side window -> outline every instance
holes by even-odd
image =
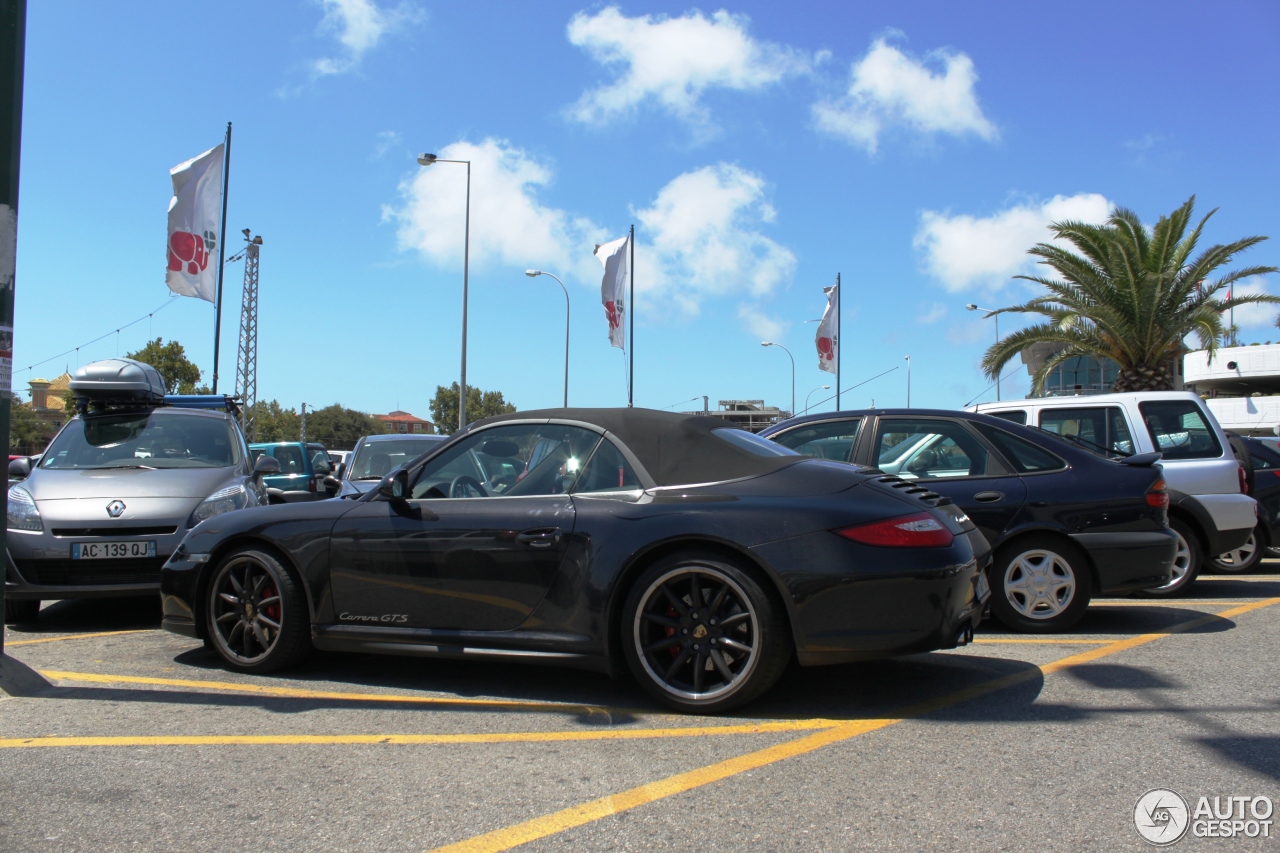
[[[1027,414],[1025,410],[1009,410],[1005,411],[986,412],[986,414],[1022,425],[1025,425],[1027,421]]]
[[[777,442],[806,456],[848,462],[850,458],[862,420],[857,418],[848,420],[816,423],[795,428],[773,438]]]
[[[878,424],[875,444],[877,467],[887,473],[910,479],[950,478],[1005,473],[978,439],[970,433],[958,422],[940,419],[881,418]]]
[[[1141,401],[1139,408],[1156,449],[1163,453],[1163,459],[1171,460],[1176,459],[1216,458],[1223,456],[1223,451],[1215,433],[1210,427],[1196,402],[1191,400]]]
[[[590,462],[582,473],[574,487],[574,494],[637,492],[642,486],[630,465],[612,442],[606,439],[600,443]]]
[[[274,448],[274,456],[280,464],[280,474],[298,474],[303,473],[304,467],[302,454],[300,449],[296,447],[286,446]]]
[[[1054,408],[1042,410],[1039,417],[1040,428],[1099,452],[1113,456],[1128,456],[1135,452],[1134,444],[1122,410],[1114,405],[1076,408]]]
[[[1035,473],[1062,470],[1068,465],[1063,459],[1031,442],[1003,430],[984,424],[976,424],[978,430],[1002,452],[1018,473]]]
[[[411,488],[412,497],[420,499],[505,497],[565,494],[570,491],[600,438],[596,433],[579,427],[540,423],[499,426],[482,430],[466,438],[446,452],[431,459],[420,471]]]
[[[318,474],[332,472],[332,467],[328,454],[324,449],[310,448],[312,456],[312,471]]]
[[[1265,458],[1261,457],[1256,454],[1249,454],[1255,471],[1262,470],[1273,470],[1277,468],[1276,464]]]

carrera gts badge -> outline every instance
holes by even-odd
[[[127,507],[121,500],[115,500],[107,505],[106,511],[110,518],[119,518]]]

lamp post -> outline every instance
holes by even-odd
[[[525,274],[532,278],[543,275],[553,278],[561,287],[564,292],[566,303],[565,363],[564,392],[563,407],[568,408],[569,353],[570,333],[570,301],[567,289],[561,280],[553,274],[545,271],[529,269]]]
[[[441,159],[430,153],[421,153],[417,159],[418,163],[425,167],[438,163],[448,163],[465,164],[467,168],[466,197],[464,237],[464,276],[462,306],[461,367],[460,378],[459,419],[459,430],[466,428],[466,415],[467,387],[466,376],[467,354],[468,304],[469,251],[469,211],[471,160],[451,160]]]
[[[906,406],[909,410],[911,406],[910,400],[911,392],[911,355],[906,355],[905,359],[907,363],[907,395]]]
[[[995,327],[996,344],[1000,343],[1000,338],[998,324],[998,314],[992,309],[982,308],[972,303],[966,305],[966,309],[972,311],[977,311],[979,310],[988,312],[987,317],[991,317],[994,319]],[[1001,385],[999,373],[997,376],[997,401],[1001,401]]]
[[[831,386],[829,385],[823,385],[810,391],[806,398],[806,406],[804,412],[806,415],[809,410],[809,401],[812,394],[819,390],[829,390]]]
[[[762,341],[761,344],[764,347],[777,347],[783,349],[788,355],[791,360],[792,371],[791,386],[791,406],[790,415],[794,417],[795,387],[795,371],[794,358],[787,348],[780,344],[774,342]]]

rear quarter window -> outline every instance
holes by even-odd
[[[1027,424],[1027,414],[1025,410],[1009,410],[1005,411],[993,411],[983,413],[988,415],[1022,425]]]
[[[1205,415],[1197,403],[1191,400],[1140,401],[1139,409],[1156,450],[1161,451],[1163,460],[1218,458],[1223,455],[1223,449]]]
[[[979,430],[1007,459],[1018,473],[1025,474],[1064,470],[1067,466],[1065,460],[1032,442],[986,424],[975,424]]]

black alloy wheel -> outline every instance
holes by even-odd
[[[1067,630],[1081,618],[1089,603],[1092,592],[1091,574],[1084,554],[1073,544],[1057,537],[1040,535],[1020,538],[998,549],[990,576],[994,590],[990,600],[992,613],[1001,623],[1012,630],[1033,633],[1049,633]]]
[[[1168,584],[1136,593],[1139,597],[1155,598],[1176,596],[1182,593],[1193,583],[1200,573],[1204,560],[1200,539],[1188,524],[1177,518],[1169,518],[1169,527],[1177,534],[1178,540],[1173,566],[1173,578]]]
[[[275,671],[296,663],[310,651],[309,622],[305,599],[300,585],[274,555],[258,548],[242,548],[231,553],[220,561],[208,589],[207,605],[205,609],[207,641],[233,670],[256,673]]]
[[[1216,556],[1211,562],[1212,571],[1216,573],[1235,574],[1242,574],[1253,570],[1257,568],[1267,550],[1265,546],[1266,539],[1261,524],[1251,532],[1247,541],[1238,548]]]
[[[704,713],[723,711],[747,703],[767,690],[780,676],[790,658],[790,643],[781,610],[751,575],[717,555],[689,554],[667,557],[645,571],[632,587],[625,606],[622,626],[624,650],[632,672],[644,688],[662,702],[679,710]]]
[[[6,598],[4,611],[4,624],[23,624],[33,622],[37,620],[41,604],[41,600],[14,600]]]

